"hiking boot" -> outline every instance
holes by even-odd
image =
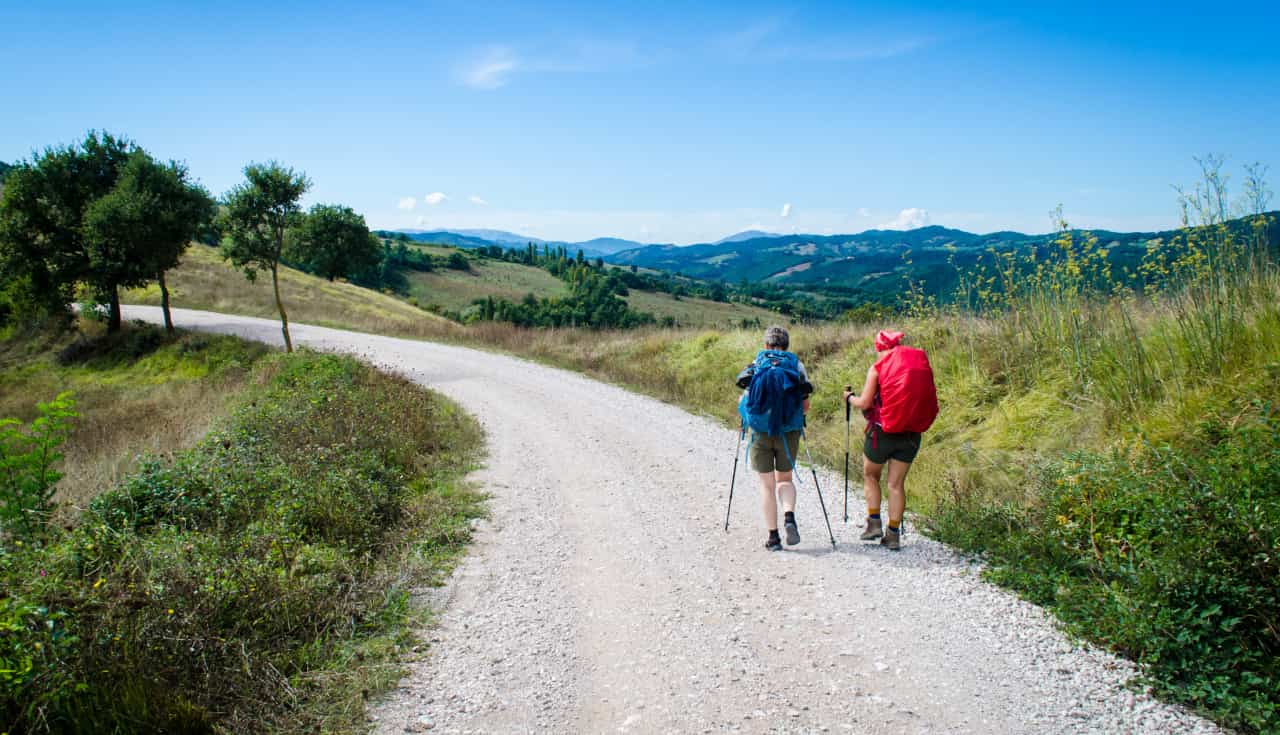
[[[780,537],[775,534],[771,534],[763,546],[770,551],[778,551],[782,550],[782,543]]]
[[[879,544],[891,550],[896,551],[900,550],[901,546],[901,532],[890,527],[885,529]]]
[[[865,541],[873,541],[882,537],[883,533],[883,528],[882,519],[872,519],[868,518],[866,522],[866,528],[860,536],[860,540]]]
[[[784,524],[784,528],[786,535],[786,545],[793,546],[800,542],[800,537],[797,524],[793,521],[788,521]]]

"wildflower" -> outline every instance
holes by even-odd
[[[104,578],[100,578],[93,584],[93,589],[97,589],[104,584],[105,580]]]
[[[169,608],[167,611],[168,615],[173,615],[175,612],[173,608]]]

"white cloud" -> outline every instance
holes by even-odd
[[[450,198],[442,192],[434,192],[424,196],[424,201],[428,204],[433,206],[438,205]]]
[[[862,207],[857,210],[857,216],[863,218],[867,218],[872,216],[871,211],[865,207]]]
[[[786,218],[790,216],[792,206],[791,203],[787,202],[782,207],[780,215],[782,218]]]
[[[477,195],[473,195],[469,197],[469,201],[473,204],[480,206],[486,206],[490,203],[488,201],[482,198]]]
[[[509,80],[509,76],[521,66],[521,62],[508,47],[494,46],[485,50],[479,55],[456,69],[456,78],[459,83],[476,89],[491,90],[504,86]]]
[[[900,211],[896,217],[890,221],[880,225],[880,229],[899,230],[909,230],[924,227],[930,224],[930,218],[927,210],[919,208],[907,208]]]
[[[413,210],[416,206],[416,197],[403,197],[399,199],[398,208],[404,210]]]
[[[426,224],[427,220],[425,216],[418,216],[416,219],[416,223],[420,228]]]

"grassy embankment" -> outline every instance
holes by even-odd
[[[1065,240],[1052,261],[999,264],[992,272],[965,280],[972,302],[985,305],[983,318],[927,307],[897,324],[931,354],[940,388],[942,412],[910,477],[911,503],[936,536],[988,558],[991,577],[1053,610],[1072,631],[1142,662],[1156,690],[1248,733],[1280,730],[1280,421],[1274,401],[1280,390],[1280,281],[1267,251],[1217,228],[1193,232],[1190,244],[1154,252],[1148,266],[1166,284],[1140,299],[1115,288],[1104,250],[1088,242]],[[760,346],[756,330],[645,330],[623,333],[572,331],[523,332],[496,324],[454,334],[458,338],[569,367],[735,423],[732,377]],[[873,358],[870,336],[878,325],[796,327],[792,342],[818,384],[809,430],[815,454],[830,466],[842,466],[845,428],[838,395],[842,384],[860,385]],[[860,421],[854,419],[852,452],[856,475]]]
[[[48,400],[63,391],[73,391],[80,413],[64,446],[65,467],[55,500],[73,506],[83,506],[102,489],[115,484],[135,468],[139,454],[161,454],[193,446],[230,407],[227,398],[243,388],[255,364],[269,351],[266,347],[225,337],[190,335],[168,341],[160,331],[131,329],[113,341],[102,338],[103,325],[85,323],[86,334],[72,341],[69,336],[42,334],[0,341],[0,417],[13,417],[29,423],[36,415],[36,402]]]
[[[69,366],[52,361],[61,344],[51,339],[36,347],[5,344],[5,405],[51,397],[50,391],[76,389],[80,426],[65,445],[70,480],[83,459],[138,447],[172,453],[144,459],[125,479],[106,489],[110,474],[84,472],[74,499],[84,507],[69,530],[56,525],[37,537],[7,537],[0,544],[0,671],[0,719],[10,732],[364,732],[364,698],[395,683],[418,613],[407,602],[412,587],[440,580],[469,537],[469,521],[481,512],[481,498],[459,482],[474,461],[481,438],[478,426],[451,403],[408,382],[379,373],[353,359],[303,352],[284,356],[232,338],[183,335],[171,340],[141,327],[82,351]],[[104,412],[134,440],[105,447],[83,428]],[[176,415],[195,418],[183,431],[142,431],[130,424],[159,423],[185,399],[192,403]],[[190,447],[197,425],[214,428]],[[227,403],[219,396],[239,390]]]

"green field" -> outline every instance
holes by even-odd
[[[567,295],[568,291],[562,281],[541,268],[480,257],[470,251],[439,245],[417,244],[419,250],[442,259],[459,250],[468,256],[471,262],[470,272],[443,268],[429,273],[417,272],[405,273],[410,285],[409,296],[425,307],[437,305],[443,309],[461,312],[477,298],[491,297],[517,302],[530,293],[539,299]],[[667,293],[633,290],[627,300],[631,308],[652,314],[659,320],[669,316],[682,326],[698,327],[731,326],[739,324],[744,320],[765,322],[781,320],[781,316],[769,310],[744,304],[717,302],[701,298],[683,297],[676,299]]]
[[[428,272],[409,272],[405,274],[410,285],[409,295],[424,306],[437,305],[447,310],[462,311],[477,298],[491,297],[516,302],[531,292],[537,297],[552,297],[568,294],[564,282],[544,270],[518,264],[485,259],[476,259],[471,262],[471,271],[444,269]],[[429,248],[431,252],[445,249]]]
[[[667,293],[632,290],[627,300],[630,307],[636,310],[651,313],[660,319],[667,315],[673,317],[679,325],[694,327],[730,327],[739,325],[744,319],[750,321],[758,319],[762,324],[786,321],[785,317],[766,309],[739,303],[727,303],[698,298],[682,297],[678,299]]]

